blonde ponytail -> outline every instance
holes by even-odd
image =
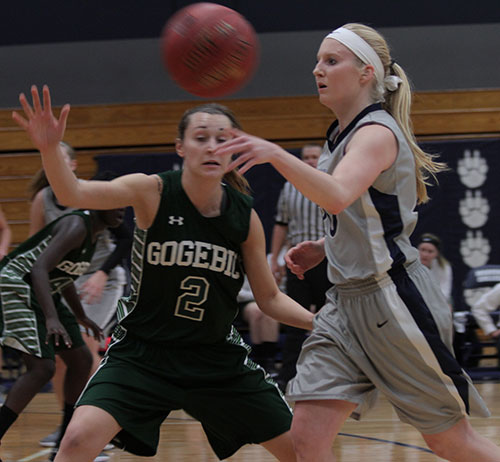
[[[436,174],[447,169],[446,163],[435,161],[437,156],[425,152],[418,146],[413,132],[411,118],[410,118],[412,98],[410,83],[403,69],[396,62],[390,65],[391,74],[399,77],[401,81],[397,90],[393,92],[387,92],[383,106],[394,118],[398,123],[414,155],[416,175],[418,204],[428,202],[429,198],[427,191],[427,186],[432,185],[431,179],[437,183]]]
[[[417,144],[413,131],[410,117],[411,111],[412,95],[410,83],[403,69],[391,59],[389,48],[384,38],[374,29],[363,24],[351,23],[343,26],[363,38],[376,52],[383,64],[385,77],[393,75],[402,80],[394,91],[384,90],[384,85],[373,85],[373,101],[382,101],[383,108],[392,115],[399,125],[413,153],[415,161],[415,172],[417,187],[417,199],[419,204],[427,202],[429,198],[427,191],[427,186],[432,185],[431,178],[437,182],[436,174],[447,169],[446,163],[435,161],[437,156],[424,152]],[[380,94],[381,88],[384,93]]]

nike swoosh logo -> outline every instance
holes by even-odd
[[[384,326],[384,325],[388,323],[388,320],[385,321],[380,323],[377,323],[377,327],[380,328]]]

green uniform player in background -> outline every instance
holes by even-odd
[[[0,345],[18,350],[27,370],[16,380],[8,394],[4,404],[0,409],[0,439],[4,435],[30,401],[53,376],[55,368],[55,354],[60,355],[70,372],[65,382],[65,406],[61,434],[65,431],[73,412],[74,406],[88,379],[92,360],[89,349],[83,341],[78,323],[91,331],[96,338],[100,339],[102,335],[100,328],[85,315],[73,281],[87,270],[94,250],[97,235],[108,227],[117,226],[123,222],[124,210],[105,211],[76,211],[63,216],[47,225],[2,259],[0,263]],[[61,301],[63,295],[71,310]]]
[[[130,296],[120,301],[118,309],[119,323],[103,363],[85,388],[55,461],[90,462],[111,439],[119,446],[135,454],[149,456],[156,454],[161,424],[172,410],[183,409],[201,422],[212,448],[220,459],[226,459],[246,443],[260,443],[281,461],[296,461],[290,437],[291,411],[278,388],[263,368],[248,359],[249,349],[232,326],[238,307],[236,298],[246,273],[258,305],[265,313],[281,322],[311,330],[313,315],[278,290],[265,256],[265,238],[261,223],[246,192],[247,183],[236,171],[225,173],[232,157],[214,156],[215,147],[233,137],[239,124],[227,107],[209,103],[187,111],[180,120],[176,151],[184,160],[183,171],[152,175],[136,174],[126,175],[106,184],[95,182],[78,182],[63,160],[59,142],[63,137],[69,106],[64,107],[58,120],[52,114],[48,87],[44,87],[42,106],[37,89],[32,87],[33,109],[22,94],[20,98],[27,119],[15,113],[14,118],[26,131],[41,153],[45,171],[59,200],[74,207],[109,208],[132,206],[136,216],[136,227],[132,252],[132,286]]]

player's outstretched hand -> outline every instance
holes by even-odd
[[[64,105],[61,110],[59,118],[55,117],[52,110],[50,92],[47,85],[43,85],[43,105],[41,101],[37,88],[34,84],[31,88],[33,106],[30,105],[24,93],[20,93],[19,100],[24,110],[24,117],[14,110],[12,116],[18,125],[26,131],[37,149],[41,151],[48,150],[57,146],[63,138],[70,109],[69,104]]]
[[[237,129],[231,129],[230,131],[234,137],[229,140],[221,144],[215,149],[214,153],[221,156],[232,155],[238,156],[228,165],[227,172],[239,167],[239,171],[242,175],[255,165],[270,162],[279,150],[285,152],[278,146],[261,138],[251,135]]]

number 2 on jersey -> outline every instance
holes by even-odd
[[[205,309],[199,307],[207,300],[208,295],[209,285],[208,281],[204,278],[200,277],[189,276],[182,281],[180,288],[186,291],[178,297],[175,311],[175,315],[195,321],[202,321]]]

